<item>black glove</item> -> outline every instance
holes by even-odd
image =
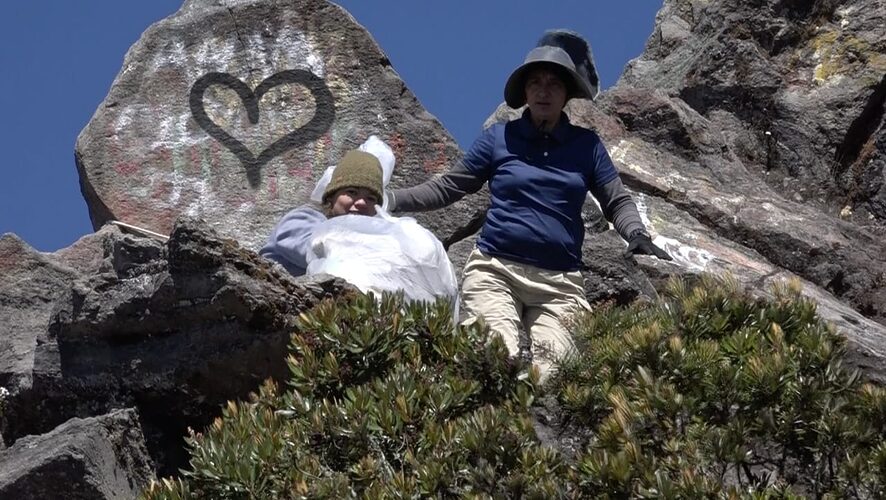
[[[671,261],[672,257],[665,251],[653,243],[649,235],[641,231],[637,231],[631,236],[624,254],[625,259],[629,258],[633,255],[653,255],[659,259]]]

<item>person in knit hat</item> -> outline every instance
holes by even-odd
[[[383,171],[379,160],[374,154],[358,150],[350,150],[345,154],[332,172],[332,177],[322,193],[321,203],[310,203],[294,209],[284,215],[272,231],[266,243],[259,252],[263,257],[279,263],[294,276],[304,275],[307,267],[307,256],[314,229],[329,218],[347,215],[376,216],[376,206],[380,204],[383,198]]]
[[[520,118],[488,127],[455,166],[441,176],[412,188],[393,190],[388,208],[393,212],[409,212],[439,209],[489,185],[490,202],[478,241],[464,268],[462,296],[468,315],[484,318],[491,330],[501,336],[513,356],[519,355],[521,330],[530,338],[532,361],[538,365],[544,380],[555,365],[573,346],[570,334],[562,323],[575,309],[589,309],[580,272],[585,229],[581,214],[588,192],[597,199],[604,215],[627,243],[625,258],[642,253],[668,260],[672,258],[652,241],[603,144],[594,131],[572,124],[563,109],[569,99],[595,99],[599,91],[599,79],[588,43],[578,34],[564,29],[547,31],[507,80],[503,93],[507,105],[515,109],[526,107]]]
[[[331,180],[323,194],[323,202],[328,218],[352,213],[362,215],[375,215],[376,211],[375,207],[383,199],[383,176],[380,161],[370,153],[357,150],[352,150],[347,152],[333,172]]]

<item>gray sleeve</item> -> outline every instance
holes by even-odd
[[[482,188],[487,179],[469,172],[463,164],[459,163],[443,175],[413,187],[392,190],[391,212],[413,212],[428,211],[442,208],[456,202],[468,194],[476,193]]]
[[[591,188],[591,193],[599,203],[606,219],[611,222],[621,237],[627,241],[634,231],[645,229],[636,206],[630,195],[625,189],[620,177],[615,177],[613,180],[599,187]]]
[[[294,276],[300,276],[305,274],[307,265],[306,259],[314,229],[327,219],[324,214],[308,206],[301,206],[287,213],[277,224],[270,234],[266,243],[258,253],[262,256],[279,263]]]

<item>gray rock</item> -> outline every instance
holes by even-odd
[[[23,437],[9,449],[0,451],[0,497],[12,499],[135,499],[154,477],[151,460],[148,456],[136,411],[130,409],[116,411],[99,417],[83,419],[71,419],[45,435]]]
[[[671,276],[690,279],[702,272],[732,277],[746,289],[758,296],[773,298],[773,287],[795,281],[801,285],[803,295],[817,304],[818,315],[835,326],[848,340],[847,365],[860,370],[868,379],[886,384],[886,327],[865,317],[830,292],[799,276],[775,265],[759,253],[726,237],[711,232],[708,227],[661,198],[645,195],[637,195],[644,216],[654,221],[654,242],[668,251],[674,258],[674,262],[666,262],[644,256],[636,257],[640,267],[659,290]]]
[[[626,245],[613,229],[602,233],[590,235],[586,239],[582,249],[583,258],[582,271],[584,277],[586,298],[592,306],[601,303],[612,303],[625,306],[636,300],[650,300],[658,297],[655,287],[645,273],[631,260],[626,260],[623,256]]]
[[[175,228],[165,247],[150,240],[117,233],[105,246],[107,260],[106,271],[76,280],[67,300],[58,301],[45,343],[36,348],[32,386],[9,398],[4,436],[9,443],[25,435],[44,433],[69,418],[97,415],[122,406],[138,406],[150,451],[162,474],[170,474],[186,464],[181,441],[187,427],[201,428],[217,415],[219,406],[228,400],[244,398],[268,377],[283,381],[288,373],[285,362],[290,334],[298,315],[325,298],[339,295],[347,288],[342,281],[327,278],[301,284],[275,266],[231,240],[220,237],[199,220],[183,219]]]
[[[70,295],[70,286],[79,275],[72,269],[59,264],[50,257],[35,250],[13,234],[5,234],[0,239],[0,387],[4,387],[13,395],[30,387],[32,383],[35,353],[39,339],[44,339],[56,301]]]
[[[719,131],[719,125],[699,115],[678,99],[668,98],[658,92],[632,89],[617,89],[607,94],[601,104],[627,126],[623,131],[606,131],[610,152],[620,169],[627,184],[639,191],[663,198],[704,224],[712,231],[754,250],[773,263],[826,289],[866,316],[881,322],[886,321],[886,296],[883,279],[886,268],[886,258],[880,250],[882,229],[862,227],[832,216],[816,207],[784,198],[790,192],[773,189],[756,175]],[[664,137],[673,137],[669,147],[657,146]]]
[[[77,271],[80,275],[87,276],[105,271],[108,264],[108,246],[122,234],[116,226],[106,225],[94,233],[85,235],[68,247],[56,251],[48,255],[55,261]]]
[[[461,156],[456,143],[407,89],[369,34],[343,9],[324,0],[278,2],[271,0],[189,0],[176,14],[151,26],[130,50],[108,94],[77,140],[76,155],[82,190],[95,228],[114,218],[167,235],[180,215],[200,216],[223,235],[237,239],[245,248],[258,249],[279,217],[305,201],[325,168],[374,133],[391,145],[398,159],[392,186],[413,185],[443,171]],[[422,222],[446,221],[435,225],[437,235],[445,242],[481,210],[484,198],[478,195],[433,216],[420,216]]]
[[[860,313],[879,322],[886,322],[886,271],[881,247],[886,235],[884,114],[886,97],[886,13],[863,0],[799,2],[768,1],[749,3],[667,0],[642,56],[630,63],[615,89],[600,104],[623,124],[628,134],[609,138],[635,165],[626,169],[638,190],[664,195],[717,232],[757,250],[776,265],[800,275],[851,304]],[[658,158],[662,150],[685,161]],[[636,139],[643,139],[649,147],[637,147]],[[718,200],[716,204],[702,202],[705,197]]]

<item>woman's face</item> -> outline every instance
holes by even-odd
[[[567,99],[567,89],[565,84],[552,70],[545,68],[532,69],[526,78],[524,89],[532,120],[538,125],[545,121],[550,127],[558,122]]]
[[[339,190],[333,195],[331,212],[333,217],[348,214],[356,214],[370,216],[376,215],[376,206],[379,201],[373,192],[369,189],[356,187],[346,187]]]

